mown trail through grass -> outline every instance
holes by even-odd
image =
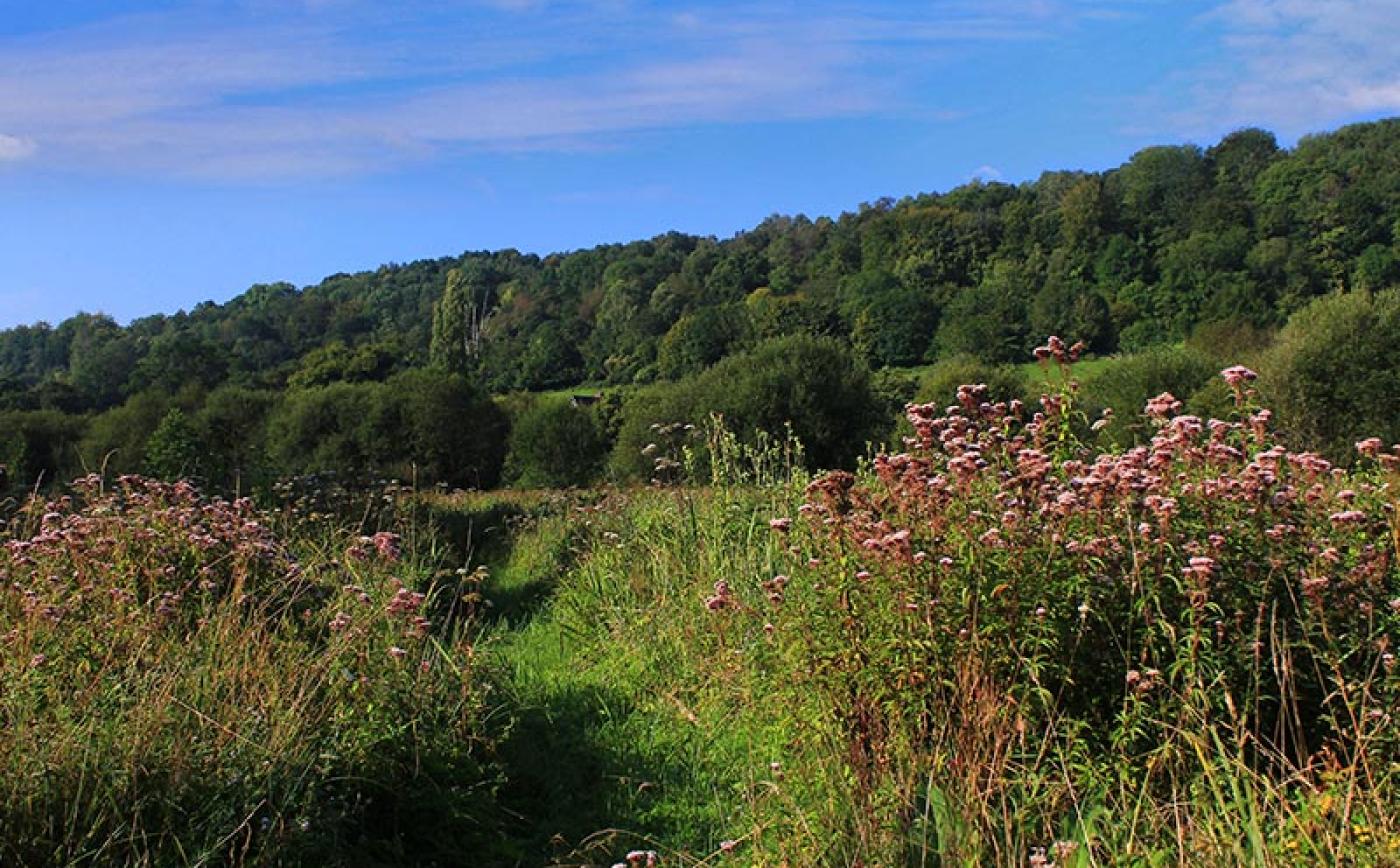
[[[635,849],[702,852],[713,849],[718,831],[714,807],[724,803],[727,787],[708,766],[714,738],[682,703],[653,694],[656,672],[633,655],[600,653],[613,626],[581,627],[574,618],[578,601],[553,595],[566,571],[574,581],[590,572],[579,561],[594,556],[597,545],[612,546],[615,532],[604,527],[604,513],[557,501],[528,518],[521,509],[502,509],[498,504],[459,515],[457,533],[478,540],[470,566],[485,566],[489,577],[482,586],[486,629],[481,645],[497,678],[496,712],[504,730],[496,752],[504,783],[498,795],[504,830],[499,858],[504,865],[611,865]],[[588,592],[575,581],[568,593]]]

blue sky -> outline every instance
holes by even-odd
[[[123,319],[231,297],[257,281],[311,283],[330,273],[479,249],[564,250],[679,230],[725,237],[774,213],[836,214],[881,197],[947,189],[973,178],[1027,181],[1047,169],[1112,167],[1147,144],[1189,141],[1207,145],[1240,125],[1267,126],[1289,144],[1305,133],[1400,111],[1400,0],[1020,0],[656,2],[637,0],[191,0],[0,0],[0,327],[97,309]]]

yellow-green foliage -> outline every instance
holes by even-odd
[[[1279,412],[1280,423],[1295,442],[1337,458],[1349,454],[1351,443],[1359,436],[1376,435],[1389,441],[1400,438],[1400,288],[1373,293],[1360,291],[1319,298],[1293,315],[1261,362],[1264,390]]]

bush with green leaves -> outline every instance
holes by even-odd
[[[585,486],[595,479],[607,455],[608,445],[593,412],[589,408],[577,407],[565,399],[536,399],[512,420],[509,452],[507,458],[507,474],[517,486],[530,488]]]
[[[1186,342],[1187,347],[1208,357],[1221,366],[1237,364],[1254,364],[1261,353],[1268,348],[1275,336],[1275,329],[1262,327],[1248,320],[1238,319],[1227,319],[1201,323],[1195,327]]]
[[[328,470],[347,472],[364,471],[380,464],[387,431],[375,432],[377,412],[380,407],[378,385],[336,383],[324,387],[290,391],[271,416],[268,424],[269,452],[279,470],[286,474],[310,473]]]
[[[507,422],[500,408],[461,376],[434,369],[404,371],[383,383],[336,383],[324,387],[290,392],[268,421],[269,449],[277,467],[284,473],[294,474],[333,471],[346,474],[387,473],[426,484],[441,483],[461,487],[490,487],[498,482],[506,451]]]
[[[1400,288],[1377,293],[1357,292],[1322,297],[1293,315],[1261,363],[1261,389],[1278,413],[1280,425],[1293,442],[1321,449],[1333,458],[1349,455],[1352,442],[1366,436],[1379,436],[1387,443],[1400,441]]]
[[[1174,346],[1158,346],[1116,359],[1085,378],[1082,384],[1083,406],[1089,417],[1100,417],[1106,411],[1111,411],[1111,420],[1101,433],[1105,439],[1120,444],[1144,440],[1151,436],[1152,428],[1140,414],[1148,400],[1166,391],[1185,399],[1210,382],[1219,367],[1210,358],[1193,349]]]
[[[234,386],[223,386],[210,393],[194,418],[203,451],[201,458],[206,486],[223,491],[242,492],[265,486],[272,481],[272,469],[267,453],[267,418],[282,398],[277,392]]]
[[[1027,385],[1024,376],[1013,366],[987,363],[970,354],[958,354],[938,361],[922,378],[914,399],[917,403],[938,403],[949,405],[955,401],[959,386],[967,384],[985,384],[994,400],[1007,400],[1022,397]]]
[[[86,420],[52,410],[0,412],[0,464],[6,468],[4,478],[0,480],[0,497],[28,487],[38,482],[50,483],[67,475],[78,465],[77,446],[83,434]]]
[[[147,442],[173,406],[172,398],[166,393],[156,390],[146,390],[133,395],[119,405],[92,416],[78,449],[83,460],[90,469],[119,473],[138,473],[144,470]]]
[[[797,335],[765,341],[749,352],[729,357],[706,371],[673,384],[660,384],[638,391],[628,400],[613,457],[614,468],[624,476],[650,478],[657,459],[678,461],[678,455],[666,455],[667,444],[659,441],[658,431],[673,424],[700,426],[714,413],[722,417],[726,426],[744,440],[751,440],[759,430],[780,438],[788,428],[803,445],[812,467],[850,467],[869,442],[881,438],[890,427],[871,388],[869,372],[838,340]]]

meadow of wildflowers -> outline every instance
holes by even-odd
[[[281,515],[141,478],[79,480],[66,495],[31,501],[10,518],[0,550],[0,863],[921,866],[1400,865],[1400,716],[1398,447],[1365,438],[1346,467],[1278,443],[1249,368],[1221,372],[1234,408],[1220,420],[1194,417],[1169,393],[1146,402],[1146,439],[1118,448],[1111,428],[1141,422],[1080,412],[1072,372],[1078,350],[1052,338],[1036,355],[1066,386],[1035,404],[991,399],[985,386],[965,385],[952,406],[910,404],[904,448],[874,456],[856,471],[806,475],[790,441],[744,446],[721,429],[688,433],[669,458],[690,481],[594,495],[394,494],[350,525],[290,508]]]
[[[1252,370],[1232,366],[1221,373],[1236,399],[1231,419],[1207,420],[1180,413],[1182,403],[1168,393],[1149,400],[1150,442],[1102,454],[1084,447],[1071,389],[1041,398],[1039,407],[987,400],[985,387],[965,386],[953,407],[909,406],[914,433],[903,452],[875,457],[867,474],[830,473],[811,481],[794,522],[773,521],[791,556],[783,575],[758,584],[756,594],[726,607],[723,617],[756,619],[796,659],[785,681],[814,702],[827,751],[841,761],[851,859],[888,861],[909,850],[955,860],[1009,863],[1025,852],[1042,852],[1043,864],[1116,864],[1140,859],[1213,864],[1369,864],[1396,859],[1395,786],[1400,769],[1400,675],[1393,662],[1400,626],[1394,487],[1400,457],[1374,439],[1357,443],[1358,461],[1348,472],[1311,453],[1287,451],[1269,435],[1269,410],[1255,406]],[[1053,339],[1036,354],[1046,364],[1069,366],[1077,352]]]

